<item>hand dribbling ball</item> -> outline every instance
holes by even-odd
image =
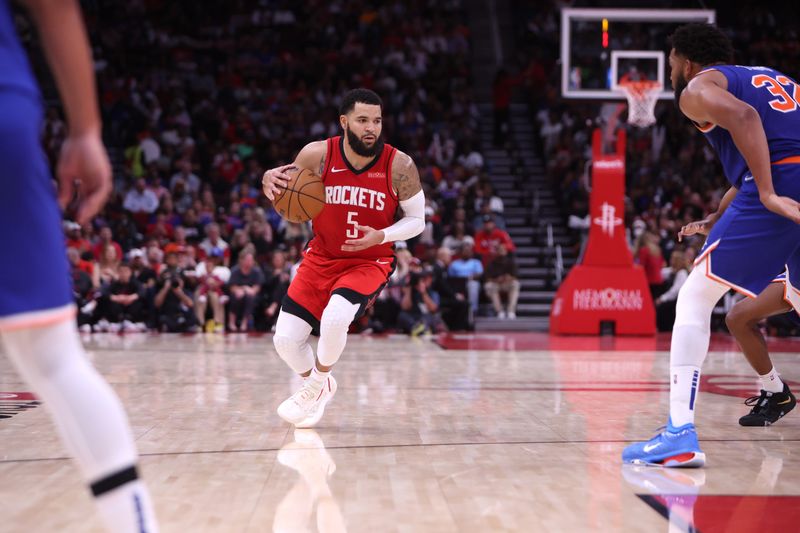
[[[278,187],[279,191],[275,196],[273,203],[274,207],[281,217],[291,222],[300,223],[312,220],[321,212],[325,205],[325,188],[320,176],[308,169],[291,168],[284,172],[293,178],[284,187],[282,182]]]

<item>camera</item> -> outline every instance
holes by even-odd
[[[180,287],[181,283],[181,275],[179,271],[171,270],[167,270],[162,274],[165,286],[168,286],[174,289]]]

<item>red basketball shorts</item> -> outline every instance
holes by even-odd
[[[372,303],[387,282],[395,266],[395,257],[374,259],[354,258],[329,258],[307,251],[282,303],[282,310],[300,317],[317,329],[324,309],[333,294],[339,294],[352,303],[360,305],[356,318],[362,315]]]

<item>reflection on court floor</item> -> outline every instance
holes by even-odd
[[[352,337],[335,373],[340,389],[315,430],[295,430],[276,417],[274,409],[298,384],[274,353],[269,336],[172,336],[140,334],[127,336],[97,335],[86,338],[92,359],[123,399],[130,417],[164,532],[350,531],[476,532],[497,531],[713,531],[792,530],[800,520],[800,461],[796,452],[800,434],[800,413],[793,413],[769,428],[741,428],[736,420],[748,410],[741,399],[756,393],[756,378],[727,336],[715,337],[705,369],[696,419],[709,466],[702,470],[667,470],[620,465],[619,455],[626,442],[648,438],[666,421],[668,337],[645,339],[552,338],[533,334],[446,336],[426,341],[404,337]],[[14,412],[0,421],[0,506],[4,515],[0,531],[100,531],[91,501],[51,428],[45,409],[37,406],[5,359],[0,357],[0,413]],[[790,384],[800,383],[799,342],[773,342],[774,360]]]

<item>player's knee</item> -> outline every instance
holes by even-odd
[[[313,362],[313,355],[306,339],[300,339],[296,337],[276,333],[273,337],[273,343],[280,358],[295,372],[299,374],[304,374],[312,368]]]
[[[740,329],[741,325],[741,318],[740,313],[736,312],[735,308],[729,311],[725,318],[726,325],[731,332],[735,331]]]
[[[281,358],[286,359],[299,352],[305,342],[277,331],[273,337],[273,344],[277,352]]]
[[[307,340],[311,330],[311,326],[304,320],[290,313],[287,313],[282,310],[279,314],[273,339],[273,344],[279,356],[291,366],[295,369],[298,360],[304,358],[309,348]]]
[[[347,330],[355,315],[347,316],[334,310],[330,310],[326,309],[323,313],[320,323],[320,328],[321,332],[329,332],[335,330]]]
[[[26,378],[39,384],[45,381],[49,381],[65,370],[75,367],[90,367],[87,359],[82,356],[84,352],[75,332],[71,330],[71,323],[66,322],[35,330],[31,329],[11,332],[7,332],[4,337],[9,354],[16,362],[20,370]],[[56,351],[53,346],[63,347]]]
[[[726,325],[731,332],[740,331],[749,327],[753,323],[757,321],[757,319],[754,320],[746,310],[741,305],[736,305],[728,312],[725,318]]]
[[[346,332],[356,315],[360,306],[359,304],[355,304],[338,294],[334,294],[323,312],[320,322],[320,333],[336,331],[342,331]]]
[[[693,270],[686,282],[680,289],[676,305],[676,316],[675,327],[686,325],[704,326],[710,322],[711,315],[715,306],[721,297],[728,291],[727,287],[707,277],[702,271],[703,264]]]
[[[709,323],[713,306],[706,310],[707,305],[699,299],[697,294],[690,291],[680,290],[676,304],[676,317],[674,327],[689,325],[703,325],[708,319]]]

